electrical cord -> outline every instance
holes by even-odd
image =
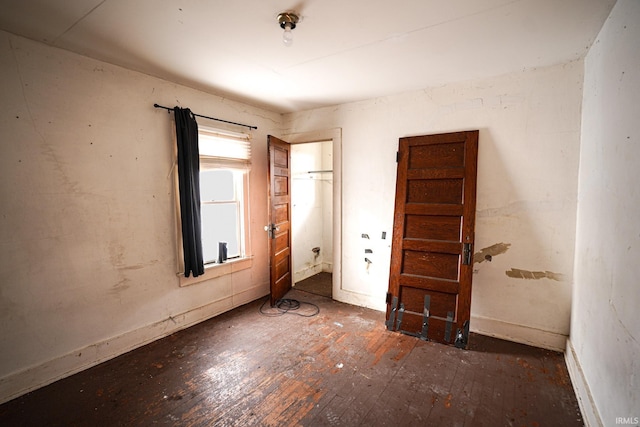
[[[265,311],[264,307],[269,300],[268,297],[263,303],[259,310],[262,315],[269,317],[274,317],[281,316],[285,314],[292,314],[304,317],[314,317],[320,312],[320,308],[315,304],[307,302],[303,302],[293,299],[281,299],[277,300],[275,306],[269,311]],[[305,313],[299,312],[297,311],[305,305],[312,306],[312,313]]]

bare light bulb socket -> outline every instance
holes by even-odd
[[[284,31],[282,38],[284,46],[290,47],[293,43],[293,39],[292,30],[295,29],[296,25],[299,21],[299,17],[295,13],[289,12],[285,12],[278,15],[278,22],[280,26]]]

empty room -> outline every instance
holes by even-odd
[[[640,328],[635,324],[640,303],[640,269],[634,255],[640,247],[640,196],[637,174],[640,147],[640,1],[623,0],[298,1],[0,0],[0,164],[3,178],[0,190],[0,425],[369,426],[611,426],[640,424]]]

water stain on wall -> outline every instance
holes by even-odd
[[[128,278],[122,277],[120,281],[111,287],[110,292],[111,293],[118,293],[124,291],[130,287],[129,281],[130,282],[132,281]]]
[[[125,249],[123,245],[117,242],[113,241],[108,246],[110,261],[113,267],[118,268],[122,267],[124,264],[124,251]]]
[[[482,249],[478,252],[475,253],[473,259],[474,263],[481,263],[485,261],[491,261],[493,256],[503,254],[510,248],[511,244],[509,243],[496,243],[496,244]]]
[[[504,273],[509,277],[519,279],[537,280],[545,278],[557,281],[563,281],[563,275],[559,273],[556,273],[548,271],[531,271],[512,268]]]

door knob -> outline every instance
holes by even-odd
[[[279,231],[279,227],[272,223],[273,224],[271,224],[264,226],[264,230],[268,232],[269,236],[271,239],[275,238],[275,231]]]

